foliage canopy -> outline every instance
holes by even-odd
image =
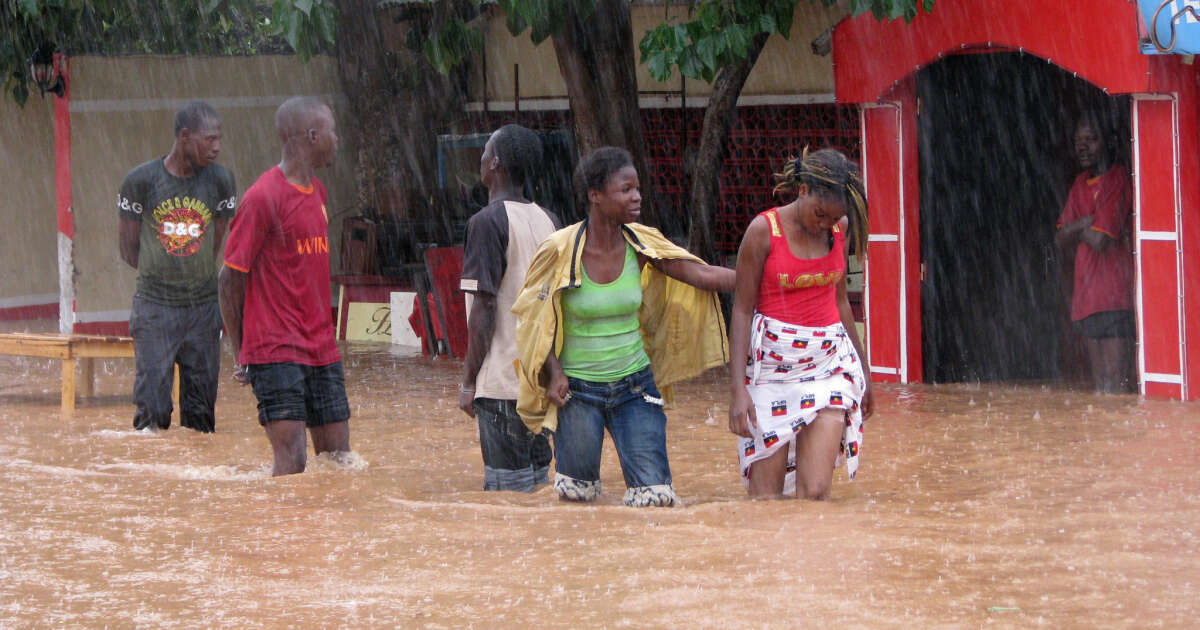
[[[639,45],[643,61],[654,79],[665,82],[676,67],[686,77],[712,83],[721,68],[735,66],[745,59],[755,37],[761,33],[789,37],[797,0],[694,0],[690,3],[687,21],[674,22],[669,19],[646,33]],[[912,20],[921,9],[931,11],[935,0],[849,0],[848,5],[853,16],[870,11],[879,20],[901,18]],[[833,6],[839,0],[819,0],[826,6]]]
[[[0,0],[0,74],[5,92],[21,105],[27,100],[30,88],[29,63],[35,52],[118,54],[144,53],[244,55],[295,51],[302,59],[329,50],[336,38],[338,11],[331,0],[275,0],[271,3],[257,0]]]
[[[5,91],[23,105],[30,90],[29,62],[36,52],[119,54],[137,53],[233,55],[294,52],[302,59],[331,50],[336,40],[339,7],[331,0],[7,0],[0,0],[0,73]],[[665,81],[676,67],[686,77],[712,82],[720,68],[735,65],[745,59],[753,39],[759,32],[788,37],[797,0],[692,0],[687,21],[666,21],[645,34],[638,48],[653,78]],[[409,22],[406,47],[425,56],[439,73],[448,74],[481,50],[484,36],[474,18],[489,6],[500,6],[506,17],[506,25],[513,36],[528,32],[536,45],[563,29],[569,11],[565,0],[379,0],[375,10],[396,10],[395,19]],[[921,10],[930,11],[934,0],[846,0],[853,15],[870,11],[879,19],[912,18]],[[583,20],[597,8],[597,0],[572,0]],[[838,0],[819,0],[828,7]]]

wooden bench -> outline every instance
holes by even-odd
[[[92,396],[94,392],[94,358],[134,358],[133,339],[129,337],[93,335],[41,333],[2,333],[0,337],[0,354],[58,359],[61,363],[62,384],[61,401],[61,413],[64,418],[70,418],[75,410],[76,382],[75,376],[77,364],[82,368],[81,395]],[[173,392],[177,402],[179,373],[176,366]]]

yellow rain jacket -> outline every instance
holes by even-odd
[[[516,338],[518,357],[515,363],[519,384],[517,410],[528,428],[537,434],[543,428],[556,429],[558,408],[550,402],[540,376],[545,359],[552,347],[557,356],[563,346],[561,291],[581,286],[582,256],[586,234],[585,220],[555,232],[540,246],[527,272],[525,282],[512,308],[518,319]],[[722,311],[716,293],[699,289],[669,277],[647,263],[641,274],[643,297],[639,318],[645,351],[649,357],[657,385],[669,404],[674,394],[671,385],[728,362],[729,351]],[[656,229],[637,223],[622,226],[623,236],[637,253],[652,259],[685,259],[703,263],[701,259],[672,243]]]

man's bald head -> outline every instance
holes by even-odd
[[[276,111],[275,122],[281,141],[286,144],[290,138],[306,134],[308,130],[314,127],[316,122],[324,110],[330,107],[318,97],[310,96],[296,96],[288,99],[282,103]]]

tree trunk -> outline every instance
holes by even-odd
[[[340,125],[340,131],[347,144],[356,148],[358,167],[355,171],[358,208],[374,207],[376,203],[376,183],[381,170],[379,145],[382,136],[364,133],[372,116],[369,95],[376,89],[381,77],[387,74],[384,69],[386,58],[373,0],[338,0],[339,19],[336,55],[340,83],[347,100],[347,110],[342,117],[348,124]]]
[[[769,33],[760,33],[753,39],[746,58],[736,66],[726,66],[719,71],[713,84],[710,99],[703,119],[700,142],[695,154],[694,166],[692,170],[689,203],[691,221],[688,242],[689,250],[709,262],[717,262],[713,235],[714,229],[713,220],[719,205],[720,179],[721,169],[731,128],[736,115],[736,103],[742,89],[768,38]]]
[[[595,11],[582,21],[573,2],[568,3],[568,17],[563,29],[552,37],[558,63],[566,85],[574,122],[577,149],[582,156],[601,146],[618,146],[626,149],[632,154],[635,167],[638,171],[643,199],[641,221],[649,225],[662,226],[663,222],[651,184],[639,105],[629,0],[598,0]]]
[[[360,209],[372,208],[383,214],[394,213],[398,219],[421,221],[439,220],[443,214],[428,206],[437,185],[437,134],[446,132],[462,108],[465,97],[453,77],[445,77],[433,69],[423,55],[404,48],[389,47],[381,27],[381,20],[391,21],[391,15],[376,10],[376,0],[340,0],[337,57],[342,90],[348,101],[350,121],[340,129],[359,155],[358,185]],[[447,233],[439,236],[438,241],[448,237],[448,227],[442,226]]]

